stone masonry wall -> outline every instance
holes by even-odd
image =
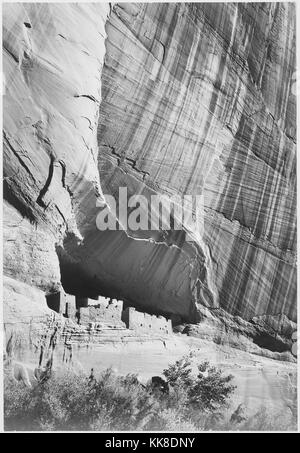
[[[132,307],[127,307],[123,312],[122,319],[125,323],[127,328],[143,333],[170,334],[172,333],[172,327],[171,320],[168,320],[162,316],[158,316],[148,314],[137,311]]]
[[[57,292],[46,296],[47,304],[49,308],[69,318],[74,319],[76,314],[76,309],[75,296],[65,293],[62,289],[62,291]]]
[[[76,297],[76,301],[74,295],[66,294],[63,290],[54,294],[47,296],[47,305],[53,310],[83,325],[96,324],[106,324],[110,326],[126,327],[140,333],[149,334],[159,334],[163,335],[172,333],[172,326],[171,319],[167,320],[165,317],[152,315],[142,312],[136,311],[134,307],[129,307],[123,310],[123,301],[109,299],[99,296],[98,300],[91,299],[87,297]]]
[[[123,301],[113,300],[108,299],[101,297],[96,305],[93,300],[94,305],[90,305],[87,307],[79,307],[79,316],[80,324],[97,323],[105,323],[117,325],[122,326],[124,325],[122,321]]]

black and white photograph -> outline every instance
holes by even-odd
[[[298,432],[297,362],[297,98],[300,93],[297,16],[299,7],[295,2],[65,2],[2,2],[2,197],[2,345],[1,404],[3,432],[105,432],[107,447],[140,448],[143,440],[130,435],[153,433],[149,447],[196,447],[196,433],[235,432]]]

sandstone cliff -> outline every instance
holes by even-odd
[[[200,321],[202,306],[250,321],[262,322],[283,335],[289,335],[296,319],[296,117],[293,77],[295,69],[295,7],[292,3],[228,4],[130,4],[104,4],[6,4],[3,8],[3,62],[6,86],[3,98],[4,120],[4,271],[7,276],[48,293],[63,285],[71,293],[101,294],[127,300],[137,307],[154,313],[177,314],[186,322]],[[104,194],[116,194],[120,186],[126,186],[129,194],[201,195],[203,200],[202,227],[197,230],[187,226],[184,232],[100,232],[96,226],[96,199]],[[11,303],[8,291],[4,304]],[[186,241],[186,233],[192,236],[193,241]]]

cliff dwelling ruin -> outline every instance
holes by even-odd
[[[122,328],[129,329],[141,335],[172,335],[172,320],[160,315],[158,316],[138,311],[134,307],[128,306],[124,307],[123,301],[99,296],[94,299],[87,297],[71,295],[61,291],[46,296],[47,305],[52,310],[60,314],[78,324],[85,327],[96,328],[104,327],[113,329]]]
[[[198,358],[231,369],[239,383],[240,402],[269,401],[272,408],[279,404],[289,412],[290,391],[286,380],[297,375],[297,117],[296,13],[295,2],[105,3],[22,3],[6,2],[3,7],[3,319],[6,342],[17,360],[43,365],[53,356],[56,369],[72,366],[88,373],[116,365],[119,374],[142,373],[147,377],[161,374],[171,359],[177,360],[193,348]]]

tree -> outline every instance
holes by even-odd
[[[198,365],[198,372],[196,376],[192,374],[192,355],[184,357],[163,371],[164,376],[171,387],[176,391],[185,391],[186,397],[185,405],[191,409],[203,411],[216,411],[225,406],[230,396],[236,388],[232,383],[233,375],[223,375],[223,372],[215,367],[209,365],[209,362],[203,362]]]

